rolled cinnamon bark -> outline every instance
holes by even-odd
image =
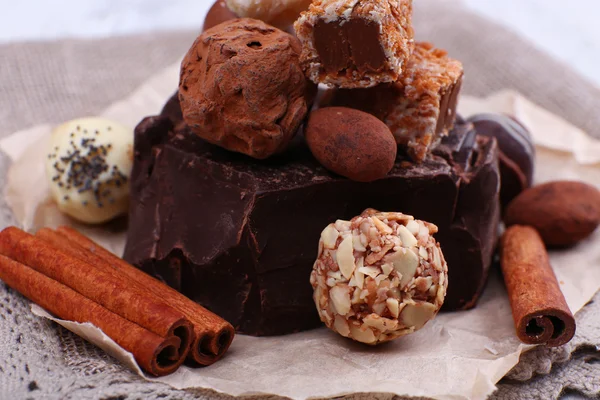
[[[230,346],[234,336],[234,330],[231,324],[170,287],[135,267],[116,256],[74,229],[62,226],[56,232],[44,230],[37,233],[43,237],[53,241],[56,245],[76,256],[102,268],[114,268],[134,281],[140,284],[151,292],[159,296],[189,319],[194,326],[194,338],[188,358],[201,365],[209,365],[220,359]],[[105,264],[100,262],[104,260]]]
[[[507,229],[502,239],[501,260],[502,270],[510,301],[517,335],[522,342],[528,344],[545,344],[551,347],[560,346],[570,341],[575,334],[576,323],[563,295],[549,261],[548,254],[538,232],[531,227],[514,225]]]
[[[180,366],[184,359],[184,355],[179,351],[180,345],[180,339],[175,336],[163,338],[119,316],[64,285],[25,265],[0,255],[0,279],[12,288],[59,318],[83,323],[88,322],[98,327],[121,347],[133,354],[136,361],[141,368],[152,375],[161,376],[172,373]]]
[[[9,227],[0,232],[0,254],[26,265],[74,290],[83,296],[128,320],[137,324],[161,337],[166,338],[175,336],[179,339],[180,345],[179,351],[185,359],[189,351],[193,327],[183,314],[159,299],[119,276],[101,270],[88,263],[59,250],[47,242],[14,227]]]

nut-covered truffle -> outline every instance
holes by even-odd
[[[224,0],[217,0],[210,9],[207,14],[204,21],[203,28],[203,32],[223,22],[231,20],[238,18],[238,15],[231,11]]]
[[[103,223],[127,212],[129,201],[129,181],[133,160],[133,130],[113,121],[102,118],[82,118],[67,122],[55,128],[51,134],[49,151],[46,158],[46,174],[49,182],[51,195],[62,212],[80,221],[87,223]]]
[[[300,15],[300,13],[308,8],[313,0],[225,0],[230,9],[234,11],[239,17],[244,17],[258,19],[282,29],[287,29]]]
[[[309,109],[310,94],[314,94],[314,86],[309,87],[299,64],[300,44],[296,38],[278,29],[257,20],[247,19],[235,19],[221,24],[206,31],[198,37],[182,62],[179,89],[179,94],[184,120],[196,134],[208,141],[230,150],[261,159],[282,151],[295,135]]]
[[[501,202],[504,208],[518,195],[524,190],[531,186],[533,178],[535,155],[535,148],[530,133],[521,123],[507,115],[497,114],[477,114],[468,119],[474,126],[478,135],[493,137],[497,139],[499,150],[499,156],[501,176]]]
[[[310,150],[320,163],[329,170],[356,181],[366,182],[384,178],[393,167],[396,158],[397,146],[394,138],[388,127],[381,121],[369,114],[361,111],[342,107],[331,107],[316,110],[311,113],[305,129],[305,136]]]
[[[524,191],[511,202],[506,209],[504,220],[507,226],[516,225],[528,225],[537,229],[544,242],[548,246],[564,247],[573,245],[591,235],[600,223],[600,191],[595,187],[582,182],[570,181],[554,181],[532,187]]]
[[[444,302],[448,282],[447,275],[447,265],[439,245],[431,235],[437,232],[436,225],[416,220],[411,216],[393,212],[380,212],[367,209],[363,214],[348,221],[339,220],[323,229],[319,244],[318,257],[314,265],[310,280],[314,290],[314,299],[321,319],[329,328],[346,337],[368,344],[378,344],[412,333],[423,327],[425,323],[434,318]]]

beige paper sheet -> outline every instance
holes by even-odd
[[[155,379],[178,388],[203,387],[235,395],[254,393],[267,393],[298,398],[329,396],[358,392],[388,392],[403,395],[426,396],[438,399],[485,399],[494,389],[496,384],[518,361],[520,353],[527,349],[515,337],[510,307],[498,271],[492,271],[490,282],[477,308],[471,311],[441,314],[421,331],[392,343],[373,348],[350,342],[323,328],[282,337],[260,338],[237,335],[226,357],[211,367],[199,369],[181,368],[170,376]],[[566,122],[539,108],[514,92],[503,92],[487,99],[462,98],[461,113],[466,116],[476,112],[505,112],[516,116],[528,126],[534,137],[538,151],[536,182],[560,179],[574,179],[583,180],[600,187],[600,141],[594,140]],[[0,142],[0,147],[13,161],[5,194],[19,222],[27,229],[33,231],[42,226],[74,223],[59,213],[48,198],[48,189],[43,172],[43,158],[51,126],[38,126],[15,134]],[[551,253],[551,260],[570,307],[575,312],[582,308],[600,287],[600,230],[571,250]],[[178,80],[178,65],[173,65],[150,80],[128,98],[113,105],[102,114],[132,127],[144,116],[158,113],[164,102],[173,92]],[[130,356],[90,324],[80,324],[53,319],[109,352],[141,374]],[[120,255],[124,245],[124,234],[105,229],[84,227],[86,233]],[[34,306],[33,311],[39,315],[50,317],[44,310]]]

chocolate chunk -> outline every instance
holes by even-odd
[[[164,117],[152,117],[144,120],[136,129],[135,152],[128,237],[124,258],[165,282],[228,320],[241,332],[254,335],[273,335],[294,332],[318,326],[319,318],[315,309],[309,277],[316,257],[319,238],[323,228],[337,219],[349,219],[371,207],[388,211],[399,211],[436,224],[440,228],[437,237],[449,266],[449,285],[445,308],[454,310],[473,307],[483,289],[494,249],[499,218],[499,177],[496,141],[486,138],[477,138],[471,124],[458,123],[450,136],[420,165],[399,156],[388,177],[369,183],[354,182],[328,172],[312,157],[302,137],[297,137],[285,153],[261,161],[227,151],[203,141],[182,124]]]
[[[379,25],[372,21],[360,18],[354,18],[342,25],[337,22],[326,22],[320,19],[314,27],[314,42],[324,70],[328,73],[336,74],[353,67],[361,74],[368,72],[378,72],[385,66],[386,56],[379,39]]]
[[[460,62],[447,56],[446,52],[435,48],[431,43],[417,43],[414,52],[399,79],[391,84],[383,84],[372,88],[348,90],[344,89],[334,90],[330,98],[330,105],[355,108],[372,114],[386,123],[394,135],[397,143],[405,149],[414,162],[422,162],[431,151],[452,128],[456,115],[456,109],[462,84],[463,68]]]
[[[203,28],[203,32],[223,22],[238,18],[238,16],[229,9],[226,4],[225,0],[217,0],[210,9],[207,14],[204,21]]]
[[[388,0],[384,1],[362,0],[349,2],[345,0],[314,0],[307,12],[303,12],[294,26],[298,37],[303,44],[302,65],[308,77],[315,83],[323,83],[346,88],[367,88],[382,83],[396,81],[411,53],[414,46],[412,22],[412,0]]]
[[[518,121],[508,116],[500,114],[479,114],[470,118],[469,122],[473,123],[478,134],[496,138],[500,152],[501,192],[500,196],[503,207],[507,206],[513,198],[532,185],[535,159],[535,148],[529,131]]]

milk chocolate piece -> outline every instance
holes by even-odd
[[[445,308],[454,310],[473,307],[484,287],[496,241],[496,233],[499,220],[499,177],[496,141],[486,138],[477,138],[471,124],[460,123],[427,160],[418,165],[400,156],[386,178],[370,183],[355,182],[330,173],[313,158],[302,137],[297,137],[285,153],[261,161],[227,151],[203,141],[182,124],[163,116],[147,118],[136,129],[135,152],[128,237],[125,259],[162,280],[232,323],[239,332],[255,335],[271,335],[289,333],[318,326],[319,318],[315,310],[309,278],[316,257],[319,236],[324,226],[338,219],[349,219],[370,207],[407,213],[436,224],[440,228],[437,237],[449,266],[449,285]]]
[[[238,18],[238,16],[227,7],[225,0],[217,0],[210,9],[207,14],[205,18],[202,30],[205,31],[223,22]]]
[[[303,45],[301,62],[307,75],[314,83],[322,83],[347,88],[367,88],[382,83],[395,81],[401,72],[414,47],[412,20],[412,0],[316,0],[294,25],[298,37]]]
[[[462,83],[463,69],[460,62],[447,56],[446,52],[435,48],[429,43],[417,43],[413,54],[400,78],[395,83],[379,85],[373,88],[357,90],[334,90],[331,99],[331,105],[355,108],[371,113],[386,123],[394,135],[398,144],[407,150],[409,156],[416,162],[423,162],[427,155],[452,128],[456,115],[456,108]]]
[[[529,131],[518,121],[506,115],[498,114],[479,114],[469,118],[469,122],[473,123],[478,134],[496,138],[498,142],[500,163],[501,181],[501,191],[500,195],[502,206],[506,207],[517,195],[532,185],[535,159],[535,148]]]

